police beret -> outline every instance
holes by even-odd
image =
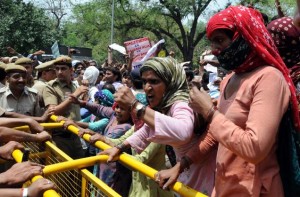
[[[54,65],[67,65],[71,67],[72,65],[72,59],[68,56],[61,56],[57,58],[53,61],[54,63]]]
[[[17,59],[15,62],[16,65],[29,64],[31,64],[33,61],[31,59],[24,57]]]
[[[0,69],[6,70],[5,69],[7,66],[5,63],[1,62],[0,63]]]
[[[27,71],[23,66],[19,65],[18,65],[11,63],[12,64],[7,64],[6,68],[5,69],[6,72],[8,73],[14,71],[20,71],[27,72]]]
[[[36,70],[41,71],[51,68],[54,64],[54,60],[50,60],[52,61],[48,61],[41,64],[35,67]]]

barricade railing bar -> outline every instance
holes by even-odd
[[[117,160],[134,170],[138,171],[143,174],[152,179],[155,180],[155,175],[158,171],[136,160],[131,156],[125,153],[122,153]],[[180,182],[176,182],[176,183],[172,185],[171,189],[180,195],[186,197],[205,197],[207,196],[185,185]],[[112,147],[108,145],[101,141],[97,141],[94,145],[96,147],[103,150],[110,148]],[[79,130],[80,129],[73,125],[69,125],[67,128],[69,131],[77,135],[78,135]],[[83,139],[88,142],[89,142],[90,136],[92,135],[87,134],[83,134]],[[56,122],[58,117],[54,115],[53,115],[49,118],[55,122]],[[59,122],[64,124],[64,121]]]
[[[48,178],[57,184],[66,181],[66,176],[69,180],[71,175],[73,176],[69,182],[59,187],[70,187],[76,183],[75,180],[80,184],[80,189],[81,197],[109,196],[110,197],[120,197],[120,195],[85,168],[101,162],[106,162],[109,156],[103,155],[93,156],[74,160],[49,141],[46,141],[45,146],[46,150],[36,151],[28,156],[31,159],[39,159],[43,158],[48,161],[43,170],[43,176],[36,176],[30,181],[35,181],[38,179],[43,177]],[[116,159],[120,162],[132,170],[138,171],[151,179],[155,180],[154,174],[158,171],[136,160],[132,156],[125,153],[123,153]],[[177,182],[169,188],[171,189],[180,195],[186,197],[205,197],[207,196],[185,185],[180,182]],[[49,190],[44,193],[44,197],[55,197],[60,196],[58,193],[63,193],[63,196],[79,196],[79,194],[69,194],[70,190],[78,190],[78,185],[76,189],[68,188],[60,188],[60,191],[56,192],[55,190]],[[53,114],[50,118],[54,123],[41,123],[45,130],[48,130],[63,127],[64,121],[57,123],[56,121],[58,117]],[[16,149],[13,153],[14,158],[17,162],[21,162],[23,155],[22,151]],[[110,148],[112,147],[101,141],[97,141],[94,146],[102,150]],[[74,125],[69,125],[67,129],[68,131],[78,135],[79,129]],[[15,129],[26,131],[30,130],[28,126],[23,126],[19,127],[15,127]],[[50,161],[50,155],[53,154],[60,158],[58,161]],[[89,143],[90,135],[88,134],[84,134],[82,138]],[[76,180],[79,173],[81,176],[81,180]],[[32,144],[27,145],[31,146]]]

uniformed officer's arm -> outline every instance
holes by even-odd
[[[16,127],[26,125],[33,125],[31,124],[39,125],[36,121],[31,118],[30,118],[27,116],[26,116],[22,118],[1,118],[0,125],[0,126],[9,127]],[[42,127],[40,132],[44,129]]]
[[[51,136],[45,131],[42,132],[37,134],[25,133],[27,132],[20,131],[6,127],[0,127],[0,142],[16,141],[19,142],[41,142],[52,139],[51,138]]]
[[[53,110],[55,115],[64,115],[67,110],[72,103],[72,99],[71,98],[67,98],[63,101],[60,104],[59,102],[53,91],[51,87],[47,86],[44,91],[43,93],[44,103],[45,101],[45,105],[49,110],[49,108],[53,108],[55,110]],[[86,92],[87,92],[88,88],[89,87],[81,86],[77,88],[74,93],[72,93],[73,96],[78,97],[82,94]]]
[[[29,116],[22,114],[14,112],[10,112],[6,111],[5,112],[2,116],[4,117],[13,118],[22,118],[20,119],[25,118],[30,118],[38,122],[43,122],[43,121],[42,117]]]

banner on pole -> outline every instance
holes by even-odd
[[[163,39],[156,43],[155,45],[151,46],[149,38],[145,37],[146,38],[142,38],[125,42],[124,44],[128,55],[129,54],[133,51],[133,61],[132,63],[133,69],[141,67],[141,66],[145,61],[151,57],[155,56],[159,45],[165,42],[165,40]]]
[[[60,56],[59,47],[57,40],[51,47],[52,54],[54,58],[56,58]]]

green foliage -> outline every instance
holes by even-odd
[[[258,9],[262,12],[268,15],[270,20],[274,16],[278,15],[277,10],[277,9],[275,6],[275,0],[240,0],[238,2],[244,5],[248,5],[250,4],[254,5],[254,7]],[[293,16],[294,12],[295,12],[296,2],[295,0],[279,0],[283,13],[287,16]]]
[[[115,0],[114,19],[114,37],[113,42],[117,43],[122,45],[125,41],[142,37],[148,37],[155,42],[163,38],[166,40],[166,46],[167,50],[174,50],[177,58],[181,61],[188,61],[193,59],[194,50],[205,34],[204,29],[204,25],[199,22],[199,18],[211,0],[158,0],[144,1],[128,0]],[[70,20],[64,28],[63,44],[71,46],[93,47],[93,55],[95,59],[102,61],[106,58],[107,47],[110,43],[111,29],[111,1],[94,0],[87,3],[75,6],[73,10],[73,20]]]
[[[47,47],[53,43],[55,39],[54,33],[51,28],[51,21],[47,18],[42,10],[35,7],[31,3],[26,4],[20,0],[0,0],[0,21],[1,25],[0,28],[0,41],[1,55],[7,55],[6,47],[10,46],[20,53],[25,54],[32,52],[32,50],[38,50]]]
[[[209,47],[209,43],[205,38],[205,22],[199,19],[207,18],[218,10],[207,10],[207,5],[213,0],[143,0],[139,1],[135,0],[114,0],[115,4],[114,15],[114,29],[113,42],[117,43],[122,45],[125,41],[142,37],[148,37],[155,42],[163,38],[166,40],[166,49],[175,51],[176,57],[179,61],[190,61],[197,62],[199,55]],[[64,28],[64,35],[63,44],[71,46],[91,47],[93,50],[93,57],[102,63],[107,56],[107,47],[110,43],[111,35],[111,5],[112,1],[92,0],[90,2],[75,6],[73,10],[73,19],[69,20]],[[277,14],[274,4],[274,0],[228,0],[228,5],[234,5],[242,3],[246,5],[251,3],[263,12],[269,15],[270,18]],[[293,8],[296,3],[292,0],[282,0],[281,4],[284,12],[288,15],[293,12],[289,8]]]

